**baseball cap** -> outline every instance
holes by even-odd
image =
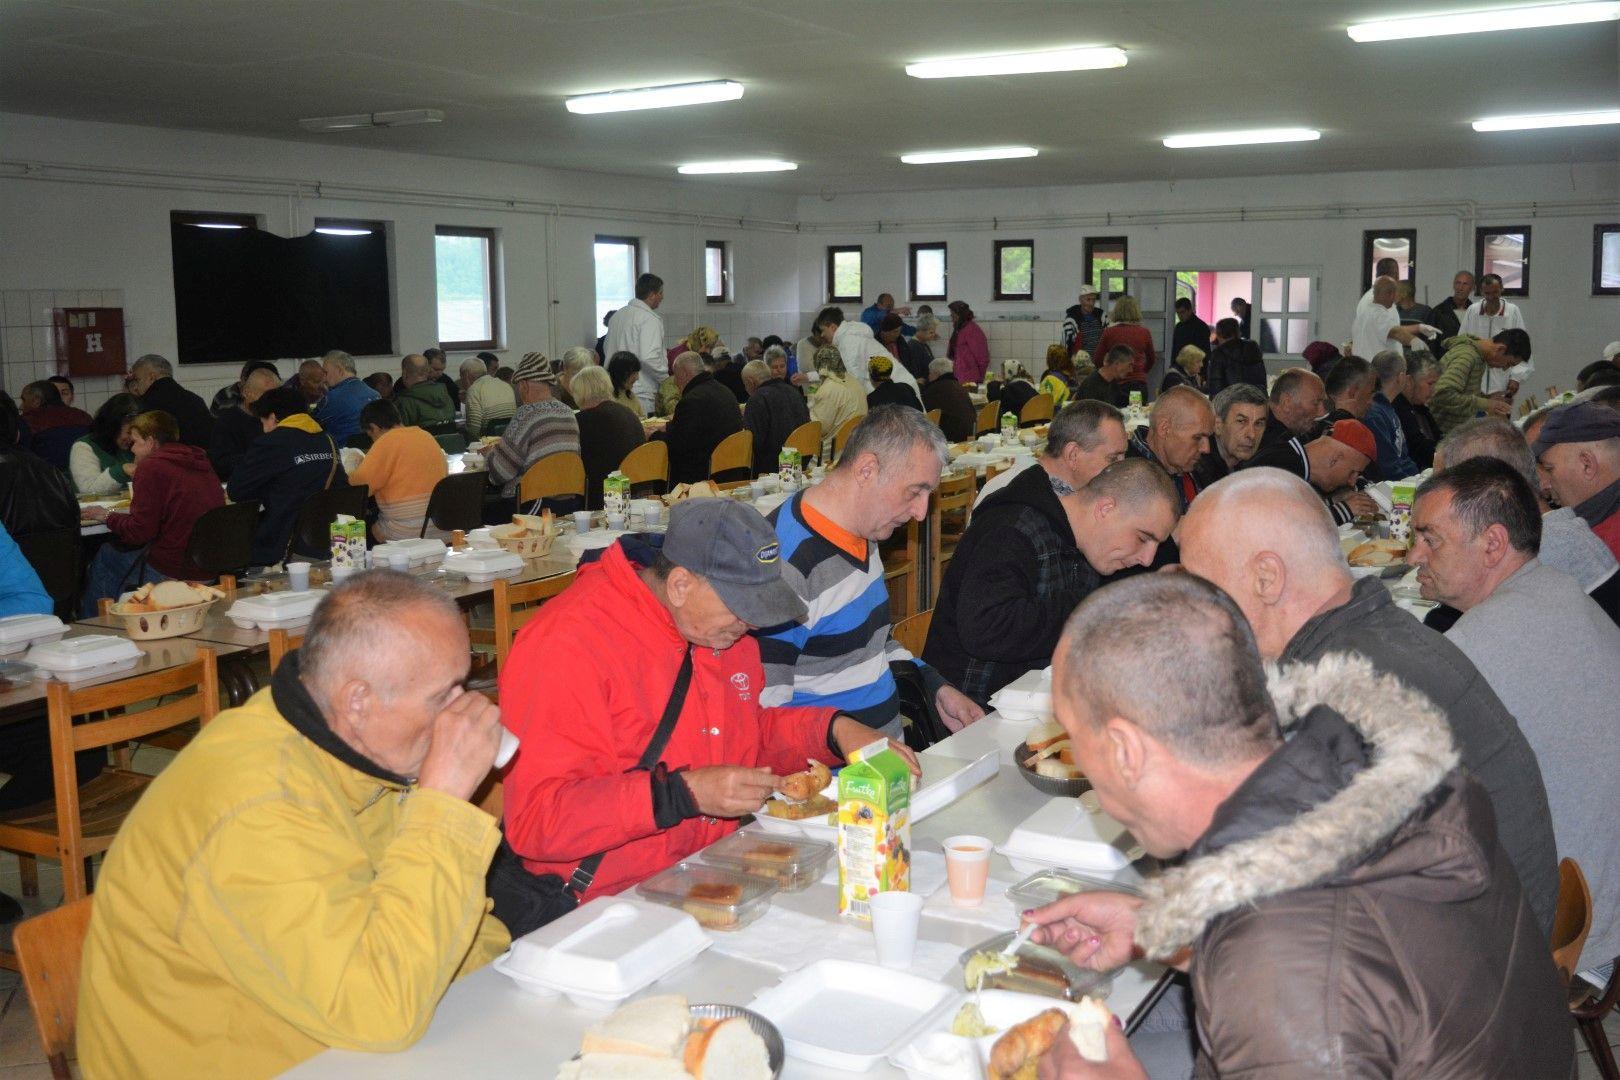
[[[781,576],[780,542],[771,526],[756,510],[727,498],[686,500],[672,508],[661,553],[676,565],[705,579],[735,616],[753,627],[772,627],[804,620],[807,612],[805,604]]]
[[[552,384],[557,383],[557,376],[548,358],[541,352],[531,352],[526,354],[513,373],[512,381],[513,385],[525,381],[536,380]]]
[[[1334,423],[1326,435],[1361,454],[1370,461],[1376,461],[1377,457],[1376,443],[1371,432],[1361,421],[1353,419],[1343,419]]]
[[[1077,295],[1081,297],[1088,295],[1101,296],[1098,288],[1090,282],[1086,282],[1080,286]]]
[[[1620,437],[1620,412],[1595,402],[1583,402],[1554,409],[1547,416],[1531,449],[1537,459],[1551,446],[1568,443],[1598,442]]]

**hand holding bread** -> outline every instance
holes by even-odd
[[[820,793],[831,782],[832,776],[830,769],[824,764],[813,759],[807,759],[809,768],[782,778],[777,782],[777,790],[787,798],[795,802],[802,802],[811,798]]]

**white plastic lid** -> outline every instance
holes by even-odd
[[[267,619],[275,621],[287,621],[311,615],[325,594],[325,590],[313,589],[306,591],[283,591],[239,598],[226,613],[228,617],[244,619]]]
[[[66,627],[57,616],[49,614],[22,614],[0,618],[0,645],[20,644],[44,637],[65,632]]]
[[[600,897],[513,942],[508,954],[502,958],[501,970],[515,978],[527,980],[564,992],[576,992],[607,998],[627,998],[702,952],[713,942],[692,916],[680,910],[628,897]]]
[[[394,541],[378,545],[372,551],[373,566],[386,567],[392,555],[406,554],[412,564],[417,564],[437,561],[445,556],[447,546],[442,540],[427,538]]]
[[[467,573],[497,573],[522,569],[524,562],[521,556],[501,548],[475,548],[453,553],[445,557],[444,569]]]
[[[92,634],[34,645],[27,656],[28,662],[46,670],[56,672],[76,672],[136,659],[142,656],[142,650],[133,642],[120,636]]]
[[[1089,812],[1076,799],[1054,798],[1015,828],[998,851],[1005,856],[1073,869],[1104,873],[1113,873],[1129,864],[1128,852],[1136,842],[1119,822],[1100,812]]]
[[[1047,668],[1042,670],[1027,672],[992,695],[991,703],[998,709],[1007,709],[1022,712],[1050,713],[1052,709],[1052,692],[1051,669]]]

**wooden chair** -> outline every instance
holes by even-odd
[[[897,622],[915,613],[919,608],[919,594],[920,530],[918,521],[913,520],[908,522],[904,531],[891,539],[881,551],[885,584],[889,591],[891,617]]]
[[[575,575],[571,572],[557,577],[514,585],[503,579],[494,580],[492,593],[497,672],[504,668],[517,632],[537,613],[544,602],[559,594],[573,582]]]
[[[665,494],[669,488],[669,462],[668,445],[666,441],[659,439],[645,442],[628,453],[617,467],[630,480],[632,495],[637,496],[648,493]]]
[[[999,401],[989,401],[978,410],[975,430],[977,435],[991,434],[999,431]]]
[[[219,688],[215,656],[211,649],[199,648],[196,660],[179,667],[109,683],[76,689],[66,683],[51,681],[46,689],[56,798],[0,814],[0,849],[17,852],[22,862],[24,881],[37,880],[37,857],[57,858],[62,864],[64,899],[70,902],[89,894],[86,859],[110,848],[114,835],[153,777],[120,768],[108,768],[82,788],[77,782],[74,753],[135,741],[195,720],[204,726],[218,710]],[[131,705],[171,695],[184,695],[135,713],[122,711]],[[109,712],[106,718],[75,723],[73,718]],[[15,966],[10,954],[0,953],[0,966]]]
[[[810,421],[801,425],[788,435],[784,445],[798,450],[802,461],[807,467],[809,462],[820,459],[822,452],[823,430],[821,423],[817,421]]]
[[[529,467],[519,482],[519,507],[528,506],[541,499],[574,496],[580,499],[582,505],[586,495],[586,474],[582,459],[579,453],[564,451],[546,455]]]
[[[939,426],[942,418],[942,409],[931,409],[926,411],[925,416],[928,421],[936,426]]]
[[[1051,421],[1054,415],[1054,402],[1051,394],[1039,393],[1027,401],[1020,411],[1019,422],[1019,427],[1027,427]]]
[[[835,462],[842,457],[844,447],[847,443],[864,416],[858,415],[844,422],[834,433],[832,447],[832,457]]]
[[[945,566],[953,557],[955,550],[967,529],[977,491],[977,479],[971,471],[960,476],[944,479],[931,500],[930,559],[930,596],[936,604]]]
[[[898,621],[892,628],[892,635],[895,640],[915,657],[921,658],[929,631],[934,609],[930,608]]]
[[[981,485],[981,489],[1002,472],[1007,470],[1008,466],[999,462],[985,465],[985,474]]]
[[[1592,916],[1591,894],[1583,872],[1576,860],[1565,858],[1559,863],[1559,889],[1551,942],[1554,962],[1567,987],[1570,1013],[1603,1080],[1616,1080],[1620,1073],[1603,1027],[1603,1018],[1613,1010],[1620,993],[1620,964],[1616,965],[1605,988],[1596,992],[1583,980],[1576,977],[1580,956],[1591,926]]]
[[[744,479],[751,479],[753,475],[753,433],[745,429],[726,436],[711,453],[709,478],[718,483],[724,474],[734,474],[740,470],[745,474]],[[729,475],[726,480],[739,479],[734,475]]]
[[[270,673],[274,673],[287,653],[300,647],[303,639],[303,633],[294,634],[284,629],[275,628],[268,631],[268,660]]]
[[[91,915],[92,898],[84,897],[24,921],[17,926],[12,937],[20,971],[53,1080],[68,1080],[72,1076],[67,1059],[74,1045],[82,951]]]

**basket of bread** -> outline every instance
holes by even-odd
[[[672,506],[680,502],[700,498],[722,498],[725,494],[716,484],[709,480],[701,480],[695,483],[679,483],[663,498],[666,505]]]
[[[551,510],[545,510],[539,515],[514,514],[511,523],[490,528],[489,534],[503,549],[526,559],[543,556],[550,552],[557,536],[558,528]]]
[[[1030,784],[1046,794],[1062,797],[1077,797],[1092,788],[1090,782],[1075,764],[1069,736],[1056,721],[1047,721],[1036,726],[1016,748],[1014,754],[1020,773]]]
[[[211,604],[227,595],[218,588],[181,581],[170,580],[154,584],[145,584],[108,606],[108,615],[122,623],[124,632],[131,640],[150,640],[180,636],[200,630]]]

